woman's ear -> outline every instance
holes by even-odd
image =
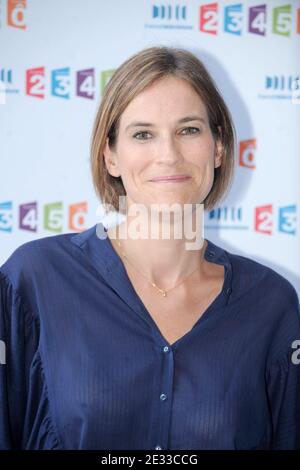
[[[221,138],[221,130],[222,130],[220,126],[218,126],[219,135],[215,143],[215,165],[214,163],[215,168],[221,166],[222,162],[223,153],[224,151]]]
[[[105,146],[103,152],[103,156],[107,170],[112,176],[119,177],[120,173],[118,169],[117,160],[117,156],[115,152],[109,147],[109,137],[106,138]]]

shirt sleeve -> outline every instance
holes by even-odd
[[[267,386],[270,410],[272,419],[273,436],[272,441],[272,449],[277,450],[300,449],[300,348],[300,311],[299,300],[295,290],[293,289],[290,306],[277,329],[274,342],[277,358],[273,360],[268,369],[267,378]]]
[[[22,449],[26,440],[24,430],[26,426],[26,415],[28,414],[27,405],[27,400],[28,390],[30,386],[30,368],[37,350],[38,344],[38,326],[36,321],[32,316],[22,301],[21,297],[16,291],[8,278],[0,270],[0,391],[0,449]]]

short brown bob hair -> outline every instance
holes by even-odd
[[[215,169],[213,186],[204,201],[204,209],[210,210],[225,196],[229,189],[233,179],[235,155],[236,133],[231,115],[216,85],[203,64],[194,54],[187,50],[179,48],[162,46],[157,46],[144,49],[132,56],[117,68],[106,86],[94,123],[91,142],[91,167],[94,187],[97,195],[105,206],[109,204],[112,210],[120,211],[119,202],[119,196],[125,196],[126,192],[121,177],[114,177],[107,171],[103,153],[107,137],[109,137],[109,145],[113,149],[117,141],[119,121],[122,114],[130,102],[141,92],[156,81],[164,77],[173,76],[186,80],[198,94],[206,106],[211,130],[214,139],[219,141],[223,152],[221,165]]]

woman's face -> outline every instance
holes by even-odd
[[[110,151],[107,140],[104,153],[107,169],[112,176],[121,176],[126,193],[128,207],[133,203],[141,203],[150,208],[152,204],[173,204],[202,203],[212,187],[215,167],[220,166],[221,162],[221,151],[217,157],[217,149],[210,128],[206,108],[201,99],[187,81],[174,77],[167,77],[150,86],[132,100],[121,116],[118,135],[115,150]],[[181,181],[167,182],[163,181],[159,182],[151,181],[155,178],[176,175],[184,175],[190,178]]]

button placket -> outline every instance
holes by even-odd
[[[157,399],[159,401],[158,405],[157,424],[156,430],[157,430],[155,437],[154,448],[157,450],[167,449],[169,444],[170,421],[172,410],[173,377],[174,373],[174,360],[173,351],[171,347],[165,344],[166,345],[161,346],[162,370],[160,385],[160,392]]]

